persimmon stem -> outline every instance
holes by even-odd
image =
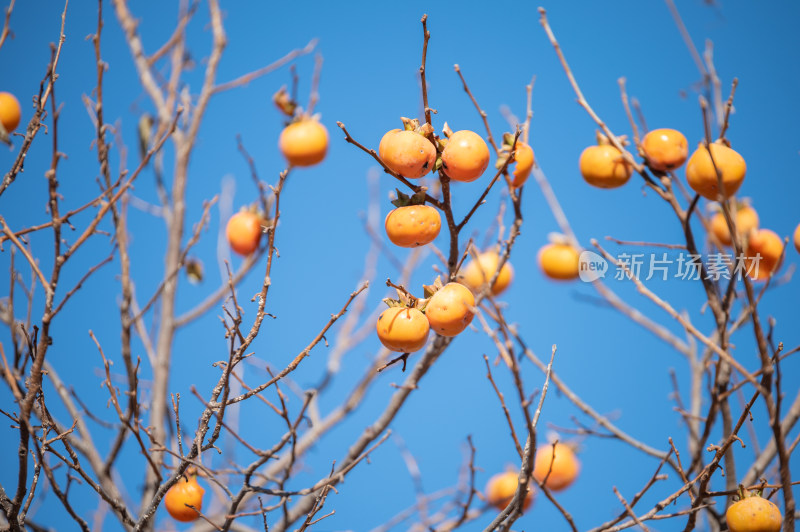
[[[379,163],[386,173],[391,175],[403,183],[416,193],[420,192],[422,187],[413,184],[404,177],[398,174],[389,168],[378,155],[374,149],[367,148],[352,137],[342,122],[338,121],[337,124],[344,133],[346,137],[346,141],[356,146],[374,158]],[[426,193],[425,200],[426,202],[444,211],[444,207],[443,203]]]
[[[409,300],[409,304],[415,304],[418,298],[412,295],[404,286],[393,283],[388,277],[386,281],[386,286],[394,288],[399,291],[403,293]]]

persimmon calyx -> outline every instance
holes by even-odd
[[[398,290],[398,299],[386,298],[382,300],[389,308],[397,307],[402,308],[416,309],[424,313],[428,302],[428,298],[421,298],[409,297]]]
[[[272,225],[272,220],[269,214],[263,211],[258,203],[253,203],[249,205],[243,205],[239,210],[239,212],[246,212],[254,214],[257,216],[262,226],[268,228]],[[269,206],[271,203],[271,198],[268,202]]]
[[[726,138],[720,138],[716,140],[712,143],[722,145],[729,148],[731,147],[731,142]]]
[[[449,126],[447,122],[445,122],[442,128],[442,133],[445,138],[449,138],[453,133],[452,129]]]
[[[507,132],[503,134],[502,141],[501,151],[504,150],[509,152],[513,149],[515,145],[519,143],[518,139],[518,135]]]
[[[550,232],[547,236],[549,242],[554,244],[561,245],[569,245],[570,243],[569,239],[565,235],[561,233],[555,232]]]
[[[597,145],[614,145],[611,141],[605,134],[598,130],[597,129],[596,134]],[[615,136],[617,142],[624,147],[630,144],[626,135]]]
[[[410,196],[402,192],[398,189],[395,189],[397,193],[397,198],[390,203],[396,207],[401,207],[417,205],[424,205],[426,196],[427,187],[422,186],[417,192]]]
[[[412,119],[405,117],[401,117],[401,121],[403,122],[403,129],[406,131],[410,131],[421,135],[433,143],[435,147],[438,147],[437,140],[433,126],[427,123],[421,124],[418,119]]]
[[[428,301],[428,297],[422,298],[418,298],[414,296],[403,287],[394,284],[387,280],[387,286],[391,286],[395,287],[397,295],[397,299],[389,298],[384,298],[382,301],[390,308],[394,307],[411,308],[419,310],[424,313]]]
[[[424,295],[426,299],[431,297],[444,286],[441,280],[441,276],[437,276],[432,285],[423,285]]]

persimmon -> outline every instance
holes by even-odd
[[[514,158],[515,160],[513,174],[514,178],[512,182],[512,187],[521,187],[527,180],[532,170],[534,163],[534,153],[531,147],[527,144],[518,140],[516,144]]]
[[[190,474],[180,478],[167,492],[164,497],[164,501],[166,509],[173,519],[182,522],[190,522],[196,520],[199,516],[198,512],[202,510],[202,500],[205,490],[199,485],[196,475]],[[197,511],[189,507],[187,505],[193,506]]]
[[[651,130],[644,136],[641,146],[648,166],[652,169],[661,172],[666,172],[674,170],[680,167],[686,160],[688,156],[688,142],[685,136],[677,130],[666,128]]]
[[[797,227],[795,230],[793,238],[795,247],[800,254],[800,225],[799,223]]]
[[[735,194],[741,186],[746,174],[746,163],[742,156],[734,150],[720,143],[712,143],[706,148],[702,143],[689,159],[686,168],[686,175],[689,186],[699,194],[710,200],[716,200],[719,193],[723,192],[719,190],[719,184],[717,174],[717,169],[720,173],[724,190],[723,196],[727,198]]]
[[[422,246],[432,242],[439,234],[441,227],[441,218],[437,210],[433,207],[425,205],[409,205],[394,209],[388,213],[385,222],[386,233],[391,242],[398,246],[408,248]]]
[[[433,143],[417,131],[394,129],[386,133],[381,140],[379,146],[379,156],[388,167],[395,172],[405,177],[413,179],[420,178],[428,174],[435,166],[437,155],[436,149]]]
[[[609,144],[603,144],[590,146],[584,149],[580,156],[579,163],[580,172],[586,182],[593,186],[606,189],[619,187],[627,183],[631,176],[633,171],[632,165],[624,159],[621,151]]]
[[[541,248],[538,254],[538,262],[541,269],[546,276],[555,280],[570,280],[579,277],[579,261],[580,253],[569,243],[550,243]]]
[[[473,131],[467,130],[460,130],[451,134],[442,153],[442,163],[445,174],[453,181],[468,182],[476,180],[484,173],[488,166],[490,158],[490,153],[487,145],[483,138]]]
[[[8,135],[17,128],[21,119],[21,108],[19,102],[15,96],[8,92],[0,92],[0,122]]]
[[[487,502],[499,510],[505,509],[511,501],[519,485],[517,472],[509,471],[493,475],[488,482],[486,488],[486,496]],[[533,504],[534,494],[533,488],[529,486],[528,491],[523,502],[523,510],[527,510]]]
[[[475,304],[473,293],[465,286],[456,282],[450,282],[434,293],[429,299],[425,309],[425,314],[432,329],[442,336],[451,337],[458,335],[471,323],[474,315],[472,309]]]
[[[742,236],[747,235],[753,230],[759,228],[759,218],[757,212],[751,206],[743,205],[736,210],[735,223],[738,234]],[[715,214],[711,219],[710,224],[710,230],[723,245],[732,246],[732,238],[725,219],[724,214],[720,211]]]
[[[782,524],[782,516],[780,510],[774,503],[755,494],[745,494],[743,498],[731,505],[727,510],[725,515],[728,528],[730,532],[780,532]]]
[[[305,167],[317,164],[323,160],[327,152],[328,144],[328,132],[324,125],[312,118],[303,118],[286,126],[281,133],[279,140],[279,149],[291,166]]]
[[[494,251],[488,251],[478,255],[477,260],[470,261],[464,268],[459,276],[459,280],[468,287],[475,293],[480,292],[484,285],[488,284],[491,280],[498,268],[500,259],[498,253]],[[505,291],[513,279],[513,268],[508,260],[501,269],[497,278],[491,288],[492,295],[498,295]]]
[[[533,476],[539,482],[543,482],[548,489],[558,491],[565,489],[575,481],[580,469],[580,464],[571,446],[564,443],[558,442],[554,444],[541,445],[537,450],[535,458]]]
[[[428,320],[419,309],[399,306],[393,306],[383,311],[377,321],[376,328],[379,339],[383,345],[391,351],[402,352],[416,352],[426,344],[430,328]]]
[[[745,258],[746,270],[749,277],[756,281],[764,281],[779,268],[783,252],[784,244],[783,239],[774,232],[768,229],[759,229],[752,231],[749,235],[747,247],[745,254]]]
[[[261,218],[256,214],[251,211],[242,210],[233,215],[229,220],[226,226],[226,234],[230,247],[237,253],[244,256],[250,255],[258,248],[262,234]]]

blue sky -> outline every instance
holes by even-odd
[[[583,246],[596,237],[611,253],[650,251],[604,243],[606,235],[633,241],[680,243],[683,231],[669,208],[634,177],[626,187],[611,191],[588,188],[578,173],[577,157],[594,139],[595,124],[579,106],[539,22],[535,3],[517,2],[491,10],[481,2],[441,3],[269,3],[225,3],[228,45],[218,73],[221,82],[255,69],[318,37],[324,61],[317,109],[330,133],[330,154],[320,166],[294,171],[286,186],[277,241],[280,257],[275,267],[268,309],[277,319],[267,321],[253,347],[255,358],[281,368],[299,353],[359,283],[370,240],[363,229],[372,159],[345,141],[335,122],[342,121],[357,140],[375,149],[384,131],[400,126],[399,116],[417,116],[420,100],[417,76],[421,43],[420,15],[428,12],[431,35],[428,56],[429,96],[437,131],[446,120],[452,128],[485,131],[452,66],[458,62],[496,135],[511,130],[499,111],[506,104],[519,118],[525,114],[525,85],[536,75],[531,145]],[[581,283],[552,283],[543,278],[536,265],[536,252],[558,226],[532,179],[524,194],[524,226],[511,260],[517,272],[513,287],[503,297],[507,315],[533,350],[543,357],[557,343],[555,370],[584,400],[650,446],[666,450],[669,436],[685,448],[686,431],[673,407],[669,368],[675,368],[683,393],[689,386],[685,360],[663,343],[612,310],[594,302],[595,290]],[[678,3],[689,33],[702,52],[706,38],[714,42],[714,60],[726,97],[733,77],[740,79],[728,138],[747,161],[748,173],[739,195],[751,197],[764,226],[788,237],[800,221],[798,198],[800,39],[796,31],[800,7],[791,1],[757,5],[693,0]],[[697,90],[699,75],[664,2],[545,2],[551,24],[587,99],[615,133],[632,135],[619,98],[618,77],[626,76],[629,95],[639,99],[649,127],[677,127],[694,147],[703,137]],[[508,464],[518,464],[498,402],[486,378],[482,355],[497,356],[491,341],[471,330],[453,342],[391,426],[417,460],[428,494],[456,484],[468,434],[475,441],[478,488]],[[276,147],[282,118],[269,101],[273,92],[291,79],[286,68],[212,99],[190,167],[187,228],[199,219],[204,201],[219,193],[225,180],[235,182],[234,208],[254,200],[255,189],[235,141],[239,133],[265,181],[273,183],[285,165]],[[81,99],[95,84],[94,50],[84,37],[96,31],[96,3],[72,2],[68,9],[56,97],[62,108],[59,148],[69,156],[58,167],[65,206],[79,206],[97,193],[93,127]],[[55,325],[49,359],[102,419],[114,419],[100,382],[101,361],[87,330],[93,330],[119,367],[118,260],[90,279]],[[355,470],[327,504],[337,514],[319,525],[321,530],[368,530],[415,503],[415,491],[395,439],[391,439]],[[650,477],[658,463],[615,440],[589,437],[581,442],[582,473],[575,485],[558,498],[584,530],[619,512],[613,485],[630,498]],[[59,29],[62,5],[18,2],[10,22],[15,36],[0,49],[0,89],[19,95],[25,124],[31,117],[30,97],[36,93]],[[143,111],[153,111],[135,76],[130,54],[110,5],[106,5],[102,55],[107,64],[104,110],[128,147],[127,168],[137,165],[136,122]],[[200,407],[188,387],[207,391],[218,375],[211,364],[227,355],[216,309],[176,336],[171,390],[182,393],[186,419],[195,419]],[[341,460],[354,437],[381,412],[402,375],[396,368],[380,376],[359,411],[315,447],[291,486],[300,490],[327,473],[333,460]],[[50,161],[50,138],[42,132],[28,155],[24,172],[0,199],[0,212],[15,230],[47,220],[45,171]],[[146,301],[163,276],[164,223],[151,215],[131,207],[133,274],[140,303]],[[217,208],[194,253],[206,266],[206,282],[196,286],[181,280],[178,313],[191,309],[218,285],[217,238],[222,219]],[[796,278],[764,296],[760,312],[776,319],[776,338],[790,348],[800,344],[797,309],[800,282]],[[700,283],[670,280],[649,285],[708,332],[712,324]],[[322,412],[339,403],[379,349],[372,337],[347,355],[340,377],[321,399]],[[153,51],[171,34],[177,8],[132,4],[148,53]],[[205,3],[187,31],[189,46],[197,67],[186,77],[196,94],[211,43]],[[540,438],[552,427],[573,427],[572,415],[588,426],[592,422],[552,388],[542,413]],[[242,409],[243,432],[266,447],[282,429],[275,417],[255,403]],[[64,272],[62,290],[110,252],[109,238],[97,235]],[[633,305],[683,338],[680,327],[626,282],[609,280],[609,286]],[[566,523],[541,496],[516,528],[562,530]],[[506,196],[497,187],[467,228],[483,240]],[[327,350],[319,345],[293,377],[299,386],[312,387],[324,372]],[[5,458],[0,480],[7,489],[15,484],[15,432],[0,428],[0,448]],[[382,255],[367,303],[367,313],[381,304],[384,278],[400,276],[392,262]],[[133,494],[141,481],[141,458],[129,443],[120,483]],[[35,504],[35,522],[58,528],[65,518],[50,494]],[[750,327],[733,336],[737,359],[750,369],[758,366]],[[465,213],[483,189],[485,179],[453,187],[456,213]],[[262,268],[257,266],[238,290],[247,315],[256,312],[248,298],[260,287]],[[416,289],[434,278],[435,255],[428,253],[410,282]],[[636,507],[643,510],[676,489],[680,483],[673,474]],[[47,266],[52,260],[52,235],[43,232],[30,239],[35,252]],[[783,363],[786,396],[792,401],[800,383],[795,358]],[[301,99],[308,94],[314,57],[297,59]],[[149,171],[136,182],[136,198],[158,202]],[[387,197],[397,184],[389,176],[380,175],[381,221],[390,207]],[[541,387],[543,376],[528,363],[522,371],[528,393]],[[84,486],[75,486],[77,505],[86,515],[96,506]],[[763,406],[755,412],[757,437],[762,448],[768,437]],[[507,396],[514,392],[511,376],[498,365],[494,375]],[[263,380],[263,370],[248,365],[247,382]],[[0,168],[8,169],[15,153],[1,149]],[[658,523],[658,530],[682,529],[684,520]],[[752,444],[736,453],[742,464],[750,464]],[[800,262],[795,249],[788,249],[785,269]],[[0,255],[0,272],[9,271],[7,245]],[[489,514],[464,529],[479,530],[492,519]],[[10,338],[5,328],[0,337],[8,354]],[[4,388],[0,400],[9,409],[11,396]],[[158,516],[163,527],[171,526],[163,509]],[[517,426],[523,426],[519,408],[512,412]],[[407,250],[392,250],[402,260]],[[435,244],[446,247],[444,233]],[[117,529],[109,517],[106,530]]]

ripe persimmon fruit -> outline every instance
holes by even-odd
[[[379,146],[379,157],[393,171],[407,178],[413,179],[420,178],[428,174],[435,167],[437,154],[434,144],[419,132],[408,130],[393,129],[386,133],[381,140]]]
[[[780,510],[774,503],[755,494],[744,494],[743,498],[728,507],[725,515],[729,532],[780,532],[782,524],[782,516]]]
[[[548,489],[558,491],[565,489],[575,481],[580,469],[580,464],[571,446],[565,443],[556,442],[555,444],[542,445],[537,450],[535,458],[533,476],[539,482],[543,482]]]
[[[517,188],[522,186],[527,180],[532,170],[534,163],[534,153],[531,147],[527,144],[518,140],[515,147],[514,161],[514,169],[512,173],[514,177],[512,181],[512,186]]]
[[[482,291],[484,285],[489,283],[497,270],[499,264],[500,258],[496,251],[488,251],[478,255],[477,260],[473,260],[468,263],[461,272],[459,276],[459,281],[469,288],[475,293]],[[505,291],[513,279],[513,269],[509,261],[506,261],[501,269],[497,278],[491,288],[492,295],[498,295]]]
[[[8,92],[0,92],[0,122],[8,135],[17,128],[21,119],[21,108],[19,102],[15,96]]]
[[[472,308],[475,304],[473,293],[465,286],[456,282],[450,282],[435,292],[429,299],[425,308],[425,314],[432,329],[441,336],[453,337],[461,333],[471,322],[474,316]]]
[[[237,253],[244,256],[250,255],[258,248],[262,234],[261,218],[252,211],[243,210],[233,215],[229,220],[226,226],[226,234],[230,247]]]
[[[202,510],[202,500],[205,490],[199,485],[196,475],[189,474],[180,478],[167,492],[164,497],[164,501],[166,509],[173,519],[182,522],[190,522],[196,520],[199,516],[198,512]],[[189,507],[187,505],[193,506],[197,511]]]
[[[610,144],[591,145],[584,149],[580,156],[579,163],[580,172],[586,182],[593,186],[606,189],[619,187],[627,183],[633,173],[633,167],[623,156],[622,152]]]
[[[571,245],[567,243],[554,243],[548,244],[541,248],[538,254],[538,263],[543,273],[548,277],[555,280],[571,280],[579,277],[579,261],[580,253]]]
[[[483,138],[473,131],[467,130],[460,130],[451,134],[442,153],[442,166],[446,175],[453,181],[468,182],[476,180],[484,173],[488,166],[490,158],[490,153],[487,145]]]
[[[285,127],[279,138],[279,149],[291,166],[305,167],[314,165],[322,161],[327,153],[328,143],[328,132],[324,125],[312,118],[302,118]]]
[[[774,232],[768,229],[760,229],[750,232],[747,247],[745,253],[745,261],[747,274],[753,281],[764,281],[777,271],[780,265],[784,247],[783,239]]]
[[[397,352],[416,352],[426,344],[430,328],[428,320],[419,309],[399,306],[392,306],[382,312],[377,321],[376,328],[379,340],[387,349]]]
[[[742,236],[750,234],[751,231],[759,228],[759,218],[757,212],[751,206],[745,205],[741,205],[737,210],[735,217],[735,222],[737,233]],[[724,245],[728,246],[732,246],[732,238],[723,213],[719,211],[711,218],[710,225],[710,229],[718,240]]]
[[[702,143],[689,159],[686,168],[686,175],[689,186],[699,194],[710,200],[717,200],[717,195],[722,192],[725,198],[732,196],[738,191],[745,177],[746,171],[746,164],[742,156],[736,151],[721,143],[716,142],[709,145],[707,149]],[[719,191],[719,184],[716,170],[719,170],[724,191]]]
[[[387,235],[391,242],[398,246],[408,248],[422,246],[432,242],[439,234],[441,227],[441,218],[438,211],[433,207],[425,205],[409,205],[394,209],[388,213],[385,222],[385,228]]]
[[[800,252],[800,225],[799,223],[797,227],[795,230],[793,238],[795,247],[797,250],[799,254]]]
[[[645,160],[650,168],[657,171],[666,172],[674,170],[680,167],[686,160],[688,156],[688,142],[685,136],[677,130],[666,128],[651,130],[644,137],[641,145]]]
[[[511,501],[519,485],[517,472],[508,471],[494,475],[490,478],[485,489],[487,502],[499,510],[505,509]],[[534,497],[533,487],[529,485],[527,493],[523,502],[523,510],[527,510],[532,505]]]

